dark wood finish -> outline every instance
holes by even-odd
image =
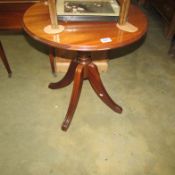
[[[156,9],[159,14],[160,12],[160,14],[164,20],[166,24],[165,27],[165,36],[170,39],[175,35],[175,1],[173,0],[165,0],[167,1],[163,0],[139,0],[138,3],[141,4],[146,4],[144,3],[150,4]]]
[[[145,4],[145,1],[147,0],[138,0],[138,4],[140,5]]]
[[[37,2],[39,2],[39,0],[0,0],[0,30],[9,30],[18,31],[22,29],[22,20],[24,12],[32,5]]]
[[[114,111],[120,113],[122,112],[122,108],[114,102],[105,89],[101,80],[97,67],[92,62],[93,58],[92,56],[95,51],[106,51],[115,48],[122,47],[126,45],[130,44],[138,40],[146,33],[147,29],[147,19],[145,15],[135,6],[131,6],[129,10],[128,22],[129,22],[139,28],[137,31],[133,33],[126,32],[118,29],[115,22],[101,22],[97,23],[93,22],[85,23],[78,22],[74,22],[60,23],[66,27],[64,31],[58,34],[48,34],[43,31],[44,27],[50,24],[49,12],[48,7],[41,3],[39,3],[29,8],[24,15],[23,22],[24,20],[24,29],[30,36],[39,41],[46,44],[50,47],[74,51],[78,51],[78,55],[72,61],[68,70],[66,74],[61,81],[54,83],[49,83],[49,88],[54,89],[58,89],[69,85],[73,80],[74,82],[71,99],[65,119],[62,125],[62,130],[66,131],[71,123],[73,116],[77,106],[81,91],[83,80],[89,80],[92,87],[101,100]],[[107,42],[101,42],[103,38],[107,38],[111,41]]]
[[[11,77],[12,73],[11,68],[10,67],[6,56],[2,45],[0,41],[0,56],[5,67],[8,73],[9,77]]]
[[[167,38],[172,39],[175,35],[175,13],[174,13],[170,22],[169,25],[166,26],[165,33]],[[175,7],[174,10],[175,12]]]
[[[76,109],[80,95],[82,87],[83,81],[83,68],[84,68],[83,64],[78,64],[76,69],[74,79],[74,83],[73,87],[72,94],[70,102],[67,113],[61,128],[63,129],[61,130],[67,131],[68,127],[69,127],[73,117],[73,115]]]
[[[92,63],[88,65],[88,70],[87,74],[88,73],[87,77],[90,82],[91,85],[94,90],[100,99],[108,106],[114,111],[120,113],[122,112],[122,108],[114,102],[108,94],[100,78],[100,74],[99,73],[96,65]]]
[[[66,75],[62,80],[57,82],[58,83],[51,83],[48,88],[55,89],[61,88],[71,83],[74,78],[74,85],[73,87],[72,94],[68,110],[64,121],[62,125],[62,130],[66,131],[68,128],[72,120],[74,112],[75,112],[78,102],[80,95],[83,82],[83,80],[87,80],[88,79],[92,87],[101,100],[114,111],[120,113],[122,112],[122,108],[114,102],[108,94],[104,87],[102,82],[96,65],[95,64],[94,65],[90,56],[83,55],[83,56],[78,58],[77,60],[73,60],[70,65],[69,69]]]
[[[50,24],[50,20],[49,15],[48,6],[41,3],[37,3],[28,9],[24,15],[23,22],[24,20],[24,28],[27,33],[35,39],[40,41],[53,47],[60,48],[68,50],[83,51],[90,51],[109,50],[113,48],[121,47],[132,43],[138,40],[146,33],[147,29],[147,20],[146,16],[142,13],[140,9],[135,6],[131,6],[129,12],[128,21],[132,24],[138,27],[139,30],[133,33],[126,32],[118,29],[115,22],[84,23],[72,22],[58,23],[64,25],[65,30],[58,35],[54,35],[47,34],[43,31],[44,27]],[[100,39],[105,38],[111,38],[112,42],[102,43]],[[58,42],[56,39],[59,35],[60,40]]]
[[[78,61],[77,63],[76,59],[72,61],[71,61],[70,65],[68,69],[68,70],[63,78],[59,82],[55,83],[51,83],[49,86],[49,88],[54,89],[62,88],[70,84],[73,80],[76,68],[78,64]]]

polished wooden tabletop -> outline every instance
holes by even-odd
[[[92,87],[99,98],[109,107],[114,111],[118,113],[122,113],[122,108],[118,104],[114,102],[107,92],[103,84],[99,74],[97,66],[93,63],[92,58],[87,54],[93,51],[108,50],[114,48],[122,47],[126,45],[130,44],[138,40],[146,33],[147,29],[147,18],[141,11],[137,6],[131,6],[130,8],[128,20],[131,24],[135,25],[138,29],[135,33],[131,33],[118,29],[115,22],[88,22],[65,22],[59,23],[65,27],[64,31],[58,34],[48,34],[43,31],[45,27],[50,24],[50,20],[49,16],[48,7],[41,3],[39,3],[29,8],[24,15],[23,21],[25,30],[29,35],[37,40],[50,46],[51,47],[60,48],[64,49],[69,50],[81,51],[76,58],[72,59],[68,70],[64,77],[59,81],[55,83],[50,83],[49,88],[53,89],[57,89],[65,87],[69,85],[73,80],[74,84],[73,87],[72,94],[66,116],[63,122],[62,126],[62,130],[66,131],[70,125],[71,122],[78,103],[82,87],[83,80],[89,80]]]
[[[37,40],[56,48],[61,48],[69,50],[84,51],[94,51],[107,50],[124,46],[132,43],[138,40],[146,33],[148,24],[147,19],[143,12],[137,7],[133,5],[131,5],[129,12],[128,22],[136,26],[138,29],[135,33],[131,33],[123,31],[116,27],[116,22],[58,22],[65,27],[64,31],[58,34],[48,34],[44,32],[43,28],[50,24],[50,20],[49,15],[48,6],[43,3],[37,3],[28,9],[25,13],[23,19],[24,26],[24,30],[31,36]],[[103,38],[107,40],[107,42],[103,42]]]

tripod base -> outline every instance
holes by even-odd
[[[77,59],[73,60],[72,61],[67,72],[63,78],[63,79],[55,83],[51,83],[49,84],[49,88],[54,89],[58,89],[67,86],[73,81],[74,81],[74,83],[72,93],[67,113],[62,125],[62,130],[66,131],[69,127],[71,122],[78,103],[80,95],[83,82],[83,80],[89,80],[90,83],[92,87],[100,99],[109,107],[114,111],[118,113],[122,113],[122,108],[114,102],[108,94],[104,87],[99,74],[97,67],[92,61],[90,57],[86,56],[83,55]]]

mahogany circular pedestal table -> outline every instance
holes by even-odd
[[[138,30],[134,32],[127,32],[122,30],[117,27],[116,22],[60,22],[58,23],[64,26],[64,31],[58,34],[48,34],[44,32],[44,28],[50,24],[50,20],[48,6],[43,3],[37,3],[29,8],[25,13],[23,19],[24,26],[24,30],[32,37],[37,40],[48,45],[49,47],[63,49],[70,51],[77,51],[78,55],[76,58],[72,59],[69,67],[67,72],[63,78],[59,81],[55,83],[50,83],[48,88],[54,89],[58,89],[66,86],[73,82],[73,88],[69,106],[67,112],[67,113],[62,125],[62,130],[66,131],[70,125],[75,111],[77,106],[81,91],[83,80],[89,80],[92,87],[100,99],[109,107],[114,111],[118,113],[122,113],[122,108],[112,100],[112,99],[108,94],[102,82],[96,65],[92,61],[91,53],[95,51],[105,51],[116,48],[122,47],[135,42],[141,38],[147,31],[147,25],[148,25],[146,16],[144,15],[138,7],[131,5],[130,10],[129,8],[128,22],[137,27]]]

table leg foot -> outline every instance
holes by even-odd
[[[58,89],[69,85],[73,80],[75,71],[78,64],[76,61],[77,60],[73,60],[70,64],[70,65],[67,72],[63,78],[63,79],[55,83],[51,83],[49,84],[49,88],[54,89]]]
[[[88,80],[89,80],[92,87],[101,100],[114,111],[120,113],[122,112],[122,108],[114,102],[108,94],[105,88],[104,87],[100,77],[100,74],[99,73],[96,65],[92,63],[91,62],[88,66]]]
[[[72,94],[69,105],[67,113],[64,121],[61,128],[62,128],[63,131],[67,131],[68,128],[71,122],[75,111],[78,103],[82,87],[83,81],[83,70],[84,66],[81,64],[79,64],[76,69],[74,79],[74,83],[73,87]]]

